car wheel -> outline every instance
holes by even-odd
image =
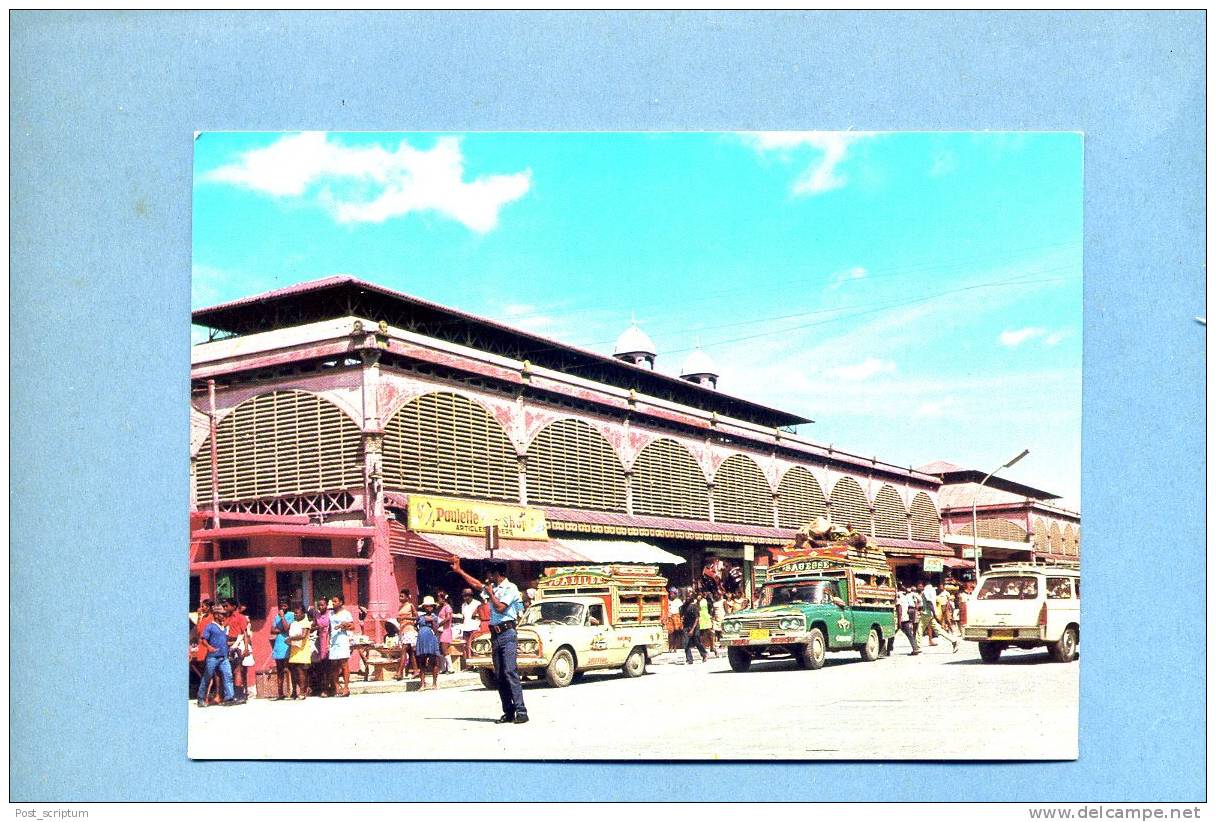
[[[877,628],[871,628],[865,644],[861,649],[861,657],[863,661],[870,662],[877,660],[879,656],[882,645],[882,641]]]
[[[492,690],[497,690],[497,679],[494,672],[488,669],[479,669],[478,674],[483,687]]]
[[[633,678],[640,677],[645,673],[646,663],[646,656],[644,650],[640,648],[634,648],[627,658],[623,666],[623,670],[626,676]]]
[[[809,634],[809,641],[803,648],[801,656],[802,666],[813,670],[817,670],[823,667],[826,657],[826,641],[823,631],[817,627],[813,627]]]
[[[733,647],[729,647],[727,652],[729,665],[734,672],[745,672],[749,669],[752,659],[751,655],[744,648]]]
[[[991,664],[998,661],[1003,649],[1000,644],[989,642],[979,642],[979,648],[980,656],[983,662]]]
[[[557,651],[548,666],[545,673],[546,679],[551,686],[559,688],[568,686],[573,680],[575,672],[575,667],[573,655],[568,649],[563,648]]]
[[[1049,646],[1049,652],[1053,661],[1065,663],[1073,661],[1075,659],[1077,647],[1077,637],[1075,629],[1068,627],[1058,641]]]

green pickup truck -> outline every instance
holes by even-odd
[[[761,594],[760,607],[732,613],[723,621],[723,638],[731,667],[736,672],[747,671],[754,659],[791,656],[800,668],[821,669],[828,651],[859,651],[863,660],[870,661],[889,655],[897,629],[895,607],[897,594],[890,569],[883,556],[814,552],[786,557],[770,568]]]

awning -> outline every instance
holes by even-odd
[[[561,542],[565,547],[583,555],[588,562],[596,563],[683,564],[686,559],[643,541],[629,540],[591,540],[562,538]]]
[[[888,554],[900,554],[918,556],[941,556],[945,559],[954,552],[951,549],[939,542],[893,538],[878,537],[876,540],[879,546]]]
[[[400,544],[401,552],[409,551],[408,555],[445,561],[454,556],[464,559],[479,560],[491,559],[481,537],[409,532],[408,542]],[[586,563],[587,559],[556,540],[547,541],[499,539],[494,555],[495,560],[509,561]]]
[[[564,508],[551,506],[539,506],[545,513],[550,532],[588,534],[634,538],[638,537],[667,538],[699,542],[754,543],[758,545],[783,545],[792,541],[796,529],[786,529],[645,515],[628,515],[621,513]]]
[[[393,555],[427,559],[444,562],[450,561],[452,555],[445,550],[429,542],[420,535],[408,530],[400,522],[389,520],[389,553]]]
[[[974,562],[971,560],[952,557],[942,557],[943,567],[954,569],[970,569],[974,567]]]

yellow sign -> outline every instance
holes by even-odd
[[[469,536],[484,538],[485,526],[498,525],[500,538],[524,540],[548,540],[545,515],[536,509],[431,496],[410,494],[408,506],[409,528],[414,531]]]

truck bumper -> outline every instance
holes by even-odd
[[[549,662],[542,658],[517,656],[516,667],[521,670],[545,669]],[[466,659],[466,666],[471,669],[478,670],[493,670],[493,661],[491,657],[481,656],[471,656]]]
[[[965,626],[963,632],[963,639],[974,641],[1009,641],[1014,642],[1045,641],[1044,629],[1040,627],[1025,627],[1007,626],[995,627]]]
[[[724,642],[727,646],[734,647],[755,647],[762,648],[772,645],[795,644],[804,644],[809,641],[807,637],[803,636],[775,636],[764,640],[752,640],[745,638],[724,638]]]

